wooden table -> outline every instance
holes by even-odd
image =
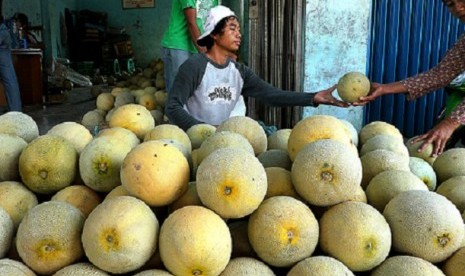
[[[22,103],[24,105],[39,105],[44,103],[43,94],[42,53],[42,49],[35,49],[30,48],[26,49],[12,49],[12,58],[19,85]]]

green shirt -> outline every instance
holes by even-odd
[[[195,46],[190,37],[187,24],[187,21],[184,15],[184,9],[189,8],[195,8],[197,15],[196,21],[201,33],[203,32],[203,24],[207,17],[208,13],[211,8],[218,5],[218,0],[173,0],[170,20],[168,28],[165,32],[162,39],[161,45],[166,48],[177,49],[194,53],[197,52]]]

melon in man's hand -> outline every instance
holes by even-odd
[[[342,100],[348,103],[358,102],[360,97],[368,95],[370,88],[370,82],[368,78],[363,74],[359,72],[348,72],[342,76],[339,80],[337,85],[337,89],[338,93]]]

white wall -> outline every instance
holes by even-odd
[[[318,91],[329,87],[336,83],[343,74],[352,71],[358,71],[366,74],[370,25],[371,0],[308,0],[306,4],[305,48],[304,81],[304,91]],[[340,108],[331,106],[322,105],[317,108],[309,107],[304,108],[304,117],[319,114],[331,115],[350,121],[359,131],[363,121],[363,107]]]

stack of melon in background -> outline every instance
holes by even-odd
[[[160,59],[152,61],[145,69],[141,70],[141,72],[130,75],[126,74],[121,76],[114,84],[106,87],[94,86],[91,92],[96,99],[96,108],[85,113],[80,123],[89,129],[94,132],[103,127],[107,127],[110,123],[113,114],[118,107],[129,104],[135,104],[143,106],[147,109],[158,124],[166,123],[168,119],[164,115],[164,108],[167,96],[165,89],[164,77],[164,70],[163,63]]]
[[[435,159],[417,151],[418,144],[406,143],[398,129],[384,122],[372,122],[358,131],[347,121],[325,115],[315,115],[301,120],[291,129],[280,129],[267,137],[259,123],[248,117],[233,117],[216,127],[206,124],[199,124],[186,131],[157,119],[148,106],[162,106],[156,95],[163,92],[139,82],[136,89],[115,88],[111,93],[101,93],[97,99],[97,109],[106,111],[107,127],[96,132],[86,123],[64,122],[40,137],[36,123],[25,113],[10,112],[0,116],[0,275],[277,275],[465,275],[465,148],[450,149]]]

